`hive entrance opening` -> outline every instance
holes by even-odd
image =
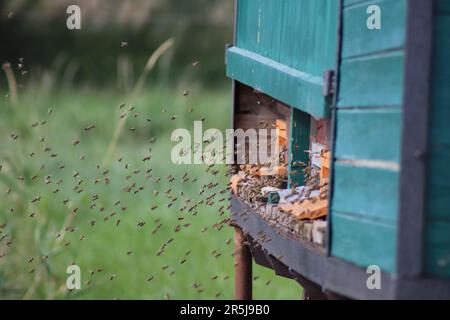
[[[300,110],[294,109],[270,97],[244,85],[238,85],[237,100],[234,118],[234,127],[243,131],[253,130],[268,133],[267,141],[261,140],[261,133],[257,137],[248,134],[245,140],[235,139],[236,150],[245,150],[244,155],[237,155],[232,170],[231,184],[232,192],[250,207],[258,215],[278,231],[304,242],[311,243],[323,249],[326,245],[326,231],[328,207],[328,191],[330,160],[329,144],[330,124],[329,119],[316,119]],[[255,151],[259,156],[266,151],[267,156],[257,158],[265,160],[254,163],[249,160],[256,158]],[[241,212],[244,221],[248,212]],[[243,157],[246,161],[242,162]]]

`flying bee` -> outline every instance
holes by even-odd
[[[86,131],[86,132],[91,130],[95,128],[97,126],[93,125],[90,125],[86,127],[85,126],[84,131]]]

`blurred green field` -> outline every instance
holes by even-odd
[[[191,87],[189,97],[183,95],[184,88],[152,88],[136,99],[114,153],[105,159],[107,149],[121,114],[128,111],[130,106],[119,108],[125,101],[123,96],[113,91],[97,91],[86,89],[57,92],[50,92],[34,86],[19,93],[19,105],[12,105],[4,93],[0,99],[0,223],[0,260],[0,299],[233,299],[233,242],[226,244],[233,236],[233,230],[226,225],[218,231],[213,225],[228,216],[228,210],[220,217],[219,208],[228,205],[228,193],[219,194],[226,186],[225,167],[214,167],[207,173],[204,165],[173,165],[170,159],[170,151],[174,144],[170,140],[170,133],[177,128],[193,129],[193,121],[204,118],[204,128],[226,128],[230,119],[230,93],[226,90]],[[301,288],[293,282],[276,276],[269,270],[255,266],[254,295],[256,299],[300,299]],[[70,292],[66,289],[66,269],[72,262],[81,267],[83,289]],[[182,212],[179,208],[189,208],[201,200],[205,201],[195,210]],[[215,193],[214,206],[207,205],[205,199]],[[218,183],[216,187],[207,187],[201,195],[202,186]],[[171,239],[160,256],[156,253]],[[190,181],[182,182],[182,177],[186,174]],[[151,155],[151,160],[143,162],[144,158]],[[178,233],[174,230],[178,224],[181,229]],[[86,132],[85,127],[96,125]],[[210,172],[216,170],[221,171],[215,175]],[[79,145],[72,144],[79,138]],[[169,174],[175,178],[171,183]],[[158,231],[152,234],[160,223]]]

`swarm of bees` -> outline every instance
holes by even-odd
[[[132,222],[138,232],[143,232],[157,241],[170,230],[170,236],[163,241],[157,251],[148,255],[148,259],[153,262],[155,256],[162,265],[161,269],[170,277],[176,277],[184,267],[187,273],[194,263],[197,264],[205,261],[195,261],[190,249],[180,255],[176,261],[172,260],[170,251],[183,242],[177,240],[190,230],[193,225],[201,223],[196,217],[202,207],[218,207],[217,221],[202,228],[198,238],[211,230],[220,231],[230,223],[227,214],[229,208],[230,185],[223,184],[230,172],[213,165],[207,166],[204,173],[208,178],[206,183],[199,184],[200,177],[193,176],[186,172],[180,177],[173,174],[165,175],[152,168],[152,162],[159,156],[152,153],[152,148],[148,148],[148,153],[139,158],[141,164],[140,168],[135,168],[122,156],[118,157],[113,166],[118,166],[126,175],[124,180],[119,180],[111,168],[103,166],[101,159],[89,174],[83,173],[84,163],[77,167],[67,163],[61,163],[61,155],[52,143],[48,127],[52,124],[52,117],[58,117],[57,107],[48,109],[45,120],[32,122],[29,127],[31,137],[37,136],[38,148],[27,154],[31,162],[40,157],[48,157],[47,163],[41,165],[37,172],[29,172],[15,176],[15,182],[3,192],[10,198],[12,203],[16,203],[17,193],[23,192],[28,185],[41,185],[37,194],[31,194],[27,206],[10,208],[10,215],[31,208],[26,217],[35,221],[44,219],[45,213],[40,211],[40,203],[49,201],[49,192],[64,209],[65,222],[60,230],[50,231],[52,244],[48,252],[41,252],[32,257],[23,257],[23,263],[27,265],[28,273],[38,280],[43,266],[48,266],[56,254],[65,250],[73,250],[75,242],[90,243],[102,223],[111,223],[117,232],[131,220],[127,217],[128,207],[126,201],[127,197],[142,194],[148,195],[149,203],[145,210],[148,215]],[[74,161],[89,161],[89,154],[82,153],[84,141],[95,137],[102,125],[94,123],[83,123],[78,136],[72,136],[67,139],[73,154]],[[7,221],[0,221],[0,262],[10,254],[17,254],[13,249],[15,240],[10,234],[10,225]],[[89,278],[83,282],[88,288],[105,279],[113,282],[120,278],[120,271],[104,269],[106,274],[102,275],[103,267],[99,266],[89,272]],[[124,197],[120,196],[111,204],[105,203],[103,194],[93,191],[95,186],[124,183],[121,187]],[[147,126],[153,124],[152,117],[148,115],[142,116],[135,111],[135,107],[122,104],[118,107],[119,119],[123,119],[131,114],[136,119],[143,118]],[[260,180],[241,185],[242,190],[247,188],[260,192],[262,186],[269,184],[280,185],[284,182],[270,176]],[[140,250],[131,246],[116,254],[131,260]],[[200,280],[217,282],[231,280],[229,275],[220,275],[214,274]],[[209,252],[209,258],[213,260],[227,257],[227,253],[215,248]],[[9,164],[0,162],[0,174],[10,175],[14,172]],[[156,283],[158,279],[155,275],[147,274],[142,277],[143,285]],[[23,138],[21,132],[10,132],[11,143],[20,144]],[[199,281],[192,285],[192,289],[199,294],[204,293],[205,289]],[[159,211],[168,209],[174,214],[171,219],[155,214]],[[167,115],[167,122],[174,122],[178,116],[169,114],[166,109],[162,109],[162,113]],[[68,171],[70,179],[59,179],[55,171],[63,172]],[[186,191],[191,188],[198,188],[197,197],[189,197]],[[89,218],[84,222],[89,228],[79,227],[80,216]],[[208,293],[213,297],[218,298],[225,296],[223,292]],[[139,127],[129,127],[128,131],[135,135],[139,131]],[[154,145],[158,137],[151,137],[148,141],[148,146]],[[181,93],[187,100],[192,93],[187,89]],[[19,59],[18,69],[23,70],[25,66],[23,59]],[[228,239],[223,245],[230,247],[232,240]],[[200,62],[194,61],[191,66],[197,68]],[[194,112],[194,108],[190,107],[185,110],[189,113]],[[167,300],[172,298],[171,294],[164,293]],[[58,133],[60,139],[64,139],[64,133]],[[80,198],[87,202],[86,207],[81,203]],[[125,47],[129,44],[122,41],[121,46]],[[66,194],[65,190],[70,190],[71,195]],[[67,274],[63,274],[64,283]],[[212,233],[207,237],[215,237]]]

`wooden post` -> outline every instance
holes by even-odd
[[[235,226],[234,243],[235,241],[234,254],[235,284],[235,300],[252,300],[252,258],[250,250],[246,243],[246,239],[242,231],[239,227]]]

